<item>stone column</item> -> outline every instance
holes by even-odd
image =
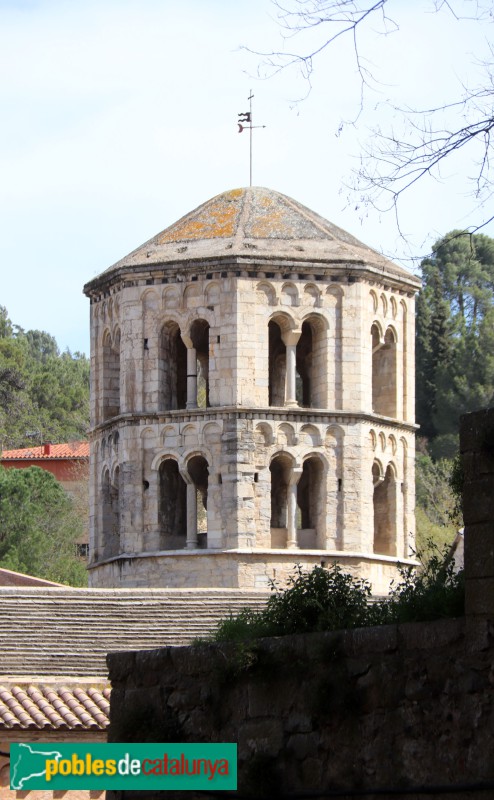
[[[189,477],[187,484],[186,491],[187,516],[186,549],[196,549],[198,545],[197,516],[197,491],[195,485],[191,482]]]
[[[296,347],[301,335],[301,330],[296,330],[292,331],[288,331],[282,334],[282,340],[286,347],[286,370],[285,393],[285,406],[297,407],[298,405],[296,398]]]
[[[197,361],[196,348],[187,346],[187,393],[186,408],[197,408]]]
[[[294,549],[298,548],[296,523],[297,501],[297,485],[302,473],[302,469],[298,468],[294,468],[291,472],[289,477],[287,491],[287,549]]]

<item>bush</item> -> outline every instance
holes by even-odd
[[[458,617],[464,615],[464,570],[455,573],[453,560],[447,558],[448,548],[441,550],[429,541],[428,546],[430,554],[428,561],[418,570],[410,567],[400,569],[401,581],[392,589],[389,600],[385,601],[392,622],[426,621],[443,618]]]
[[[371,587],[366,580],[355,578],[344,572],[336,562],[329,570],[317,566],[310,572],[306,572],[298,565],[289,580],[289,587],[283,589],[272,583],[273,593],[268,600],[265,609],[258,612],[247,609],[220,622],[210,640],[244,642],[258,638],[319,631],[326,631],[414,621],[426,621],[440,618],[461,616],[464,612],[464,583],[463,572],[455,573],[453,562],[447,560],[447,548],[440,549],[428,542],[432,554],[423,568],[400,567],[401,580],[392,588],[389,598],[378,601],[371,601]]]

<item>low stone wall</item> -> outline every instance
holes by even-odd
[[[494,700],[492,692],[494,655],[493,640],[486,634],[473,640],[465,633],[464,619],[261,640],[256,645],[209,645],[110,655],[108,660],[113,688],[109,741],[206,742],[238,742],[240,793],[256,797],[289,796],[302,791],[348,792],[350,798],[365,790],[367,797],[386,788],[397,798],[402,790],[417,788],[416,797],[428,797],[418,787],[464,786],[462,797],[469,797],[468,784],[491,783],[494,794]]]

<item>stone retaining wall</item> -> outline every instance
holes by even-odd
[[[255,645],[214,645],[109,655],[110,676],[113,687],[109,741],[238,742],[239,770],[239,791],[257,797],[288,796],[301,791],[332,790],[364,790],[371,792],[391,787],[394,798],[402,788],[464,785],[491,782],[494,790],[494,705],[492,693],[494,653],[491,639],[477,640],[474,647],[465,634],[464,619],[263,640]]]

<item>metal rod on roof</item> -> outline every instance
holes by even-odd
[[[238,114],[238,123],[239,133],[242,133],[245,128],[249,130],[250,147],[249,148],[249,185],[252,186],[253,160],[253,139],[252,132],[254,128],[265,128],[265,125],[254,126],[252,123],[253,119],[252,104],[253,94],[251,89],[248,97],[249,103],[249,112],[242,112]],[[250,125],[243,125],[242,122],[248,122]]]
[[[252,123],[252,99],[253,97],[252,90],[250,90],[249,99],[250,116],[251,122],[249,134],[250,136],[250,149],[249,172],[249,177],[250,181],[249,185],[252,186],[252,151],[253,141],[252,132],[253,128]]]

